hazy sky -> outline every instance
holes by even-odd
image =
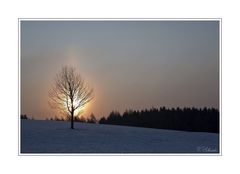
[[[35,118],[44,118],[52,116],[57,113],[48,106],[48,92],[55,76],[63,65],[72,65],[76,67],[88,83],[94,88],[95,98],[86,107],[83,115],[88,116],[92,112],[98,117],[107,116],[111,110],[117,110],[121,112],[127,109],[141,109],[164,106],[169,107],[193,107],[212,107],[219,108],[219,21],[184,21],[21,21],[21,113],[26,114]]]

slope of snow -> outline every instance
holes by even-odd
[[[20,147],[20,152],[23,153],[219,153],[219,134],[210,133],[190,132],[167,130],[160,129],[142,128],[122,126],[110,125],[79,123],[75,123],[75,129],[71,131],[69,122],[55,121],[21,120]]]

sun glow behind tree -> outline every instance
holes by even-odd
[[[65,99],[66,102],[63,102],[62,104],[64,108],[64,114],[68,114],[69,108],[71,108],[71,100],[67,95]],[[80,116],[80,114],[84,112],[85,109],[86,111],[87,105],[86,103],[85,105],[81,106],[75,110],[74,115],[74,117]],[[76,106],[77,106],[80,101],[81,100],[83,99],[77,100],[79,99],[74,99],[73,101],[73,105]],[[70,116],[72,115],[67,115]]]

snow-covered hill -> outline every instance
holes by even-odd
[[[22,153],[219,153],[219,134],[209,133],[190,132],[166,130],[160,129],[143,128],[109,125],[94,124],[80,123],[75,123],[75,129],[71,131],[69,122],[55,121],[24,120],[21,120],[20,147],[20,152]]]

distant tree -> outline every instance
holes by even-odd
[[[28,119],[27,115],[23,114],[25,115],[21,115],[21,119]]]
[[[75,118],[74,116],[74,121],[79,122],[86,123],[87,121],[85,117],[81,116],[76,116]]]
[[[103,117],[99,120],[99,124],[105,124],[106,123],[106,119],[107,118]]]
[[[97,121],[93,113],[91,113],[91,114],[87,120],[88,123],[96,123]]]
[[[121,116],[119,112],[117,111],[112,111],[109,115],[107,119],[107,123],[108,122],[112,124],[120,124],[121,122]]]
[[[84,106],[86,104],[92,100],[93,98],[93,89],[89,87],[81,76],[77,71],[76,73],[76,69],[70,66],[64,66],[59,72],[56,76],[54,85],[52,87],[49,92],[49,104],[52,108],[57,109],[58,109],[71,118],[71,129],[74,129],[74,117],[78,115],[80,111]]]
[[[64,121],[64,118],[60,118],[57,116],[56,116],[52,119],[55,121]]]

